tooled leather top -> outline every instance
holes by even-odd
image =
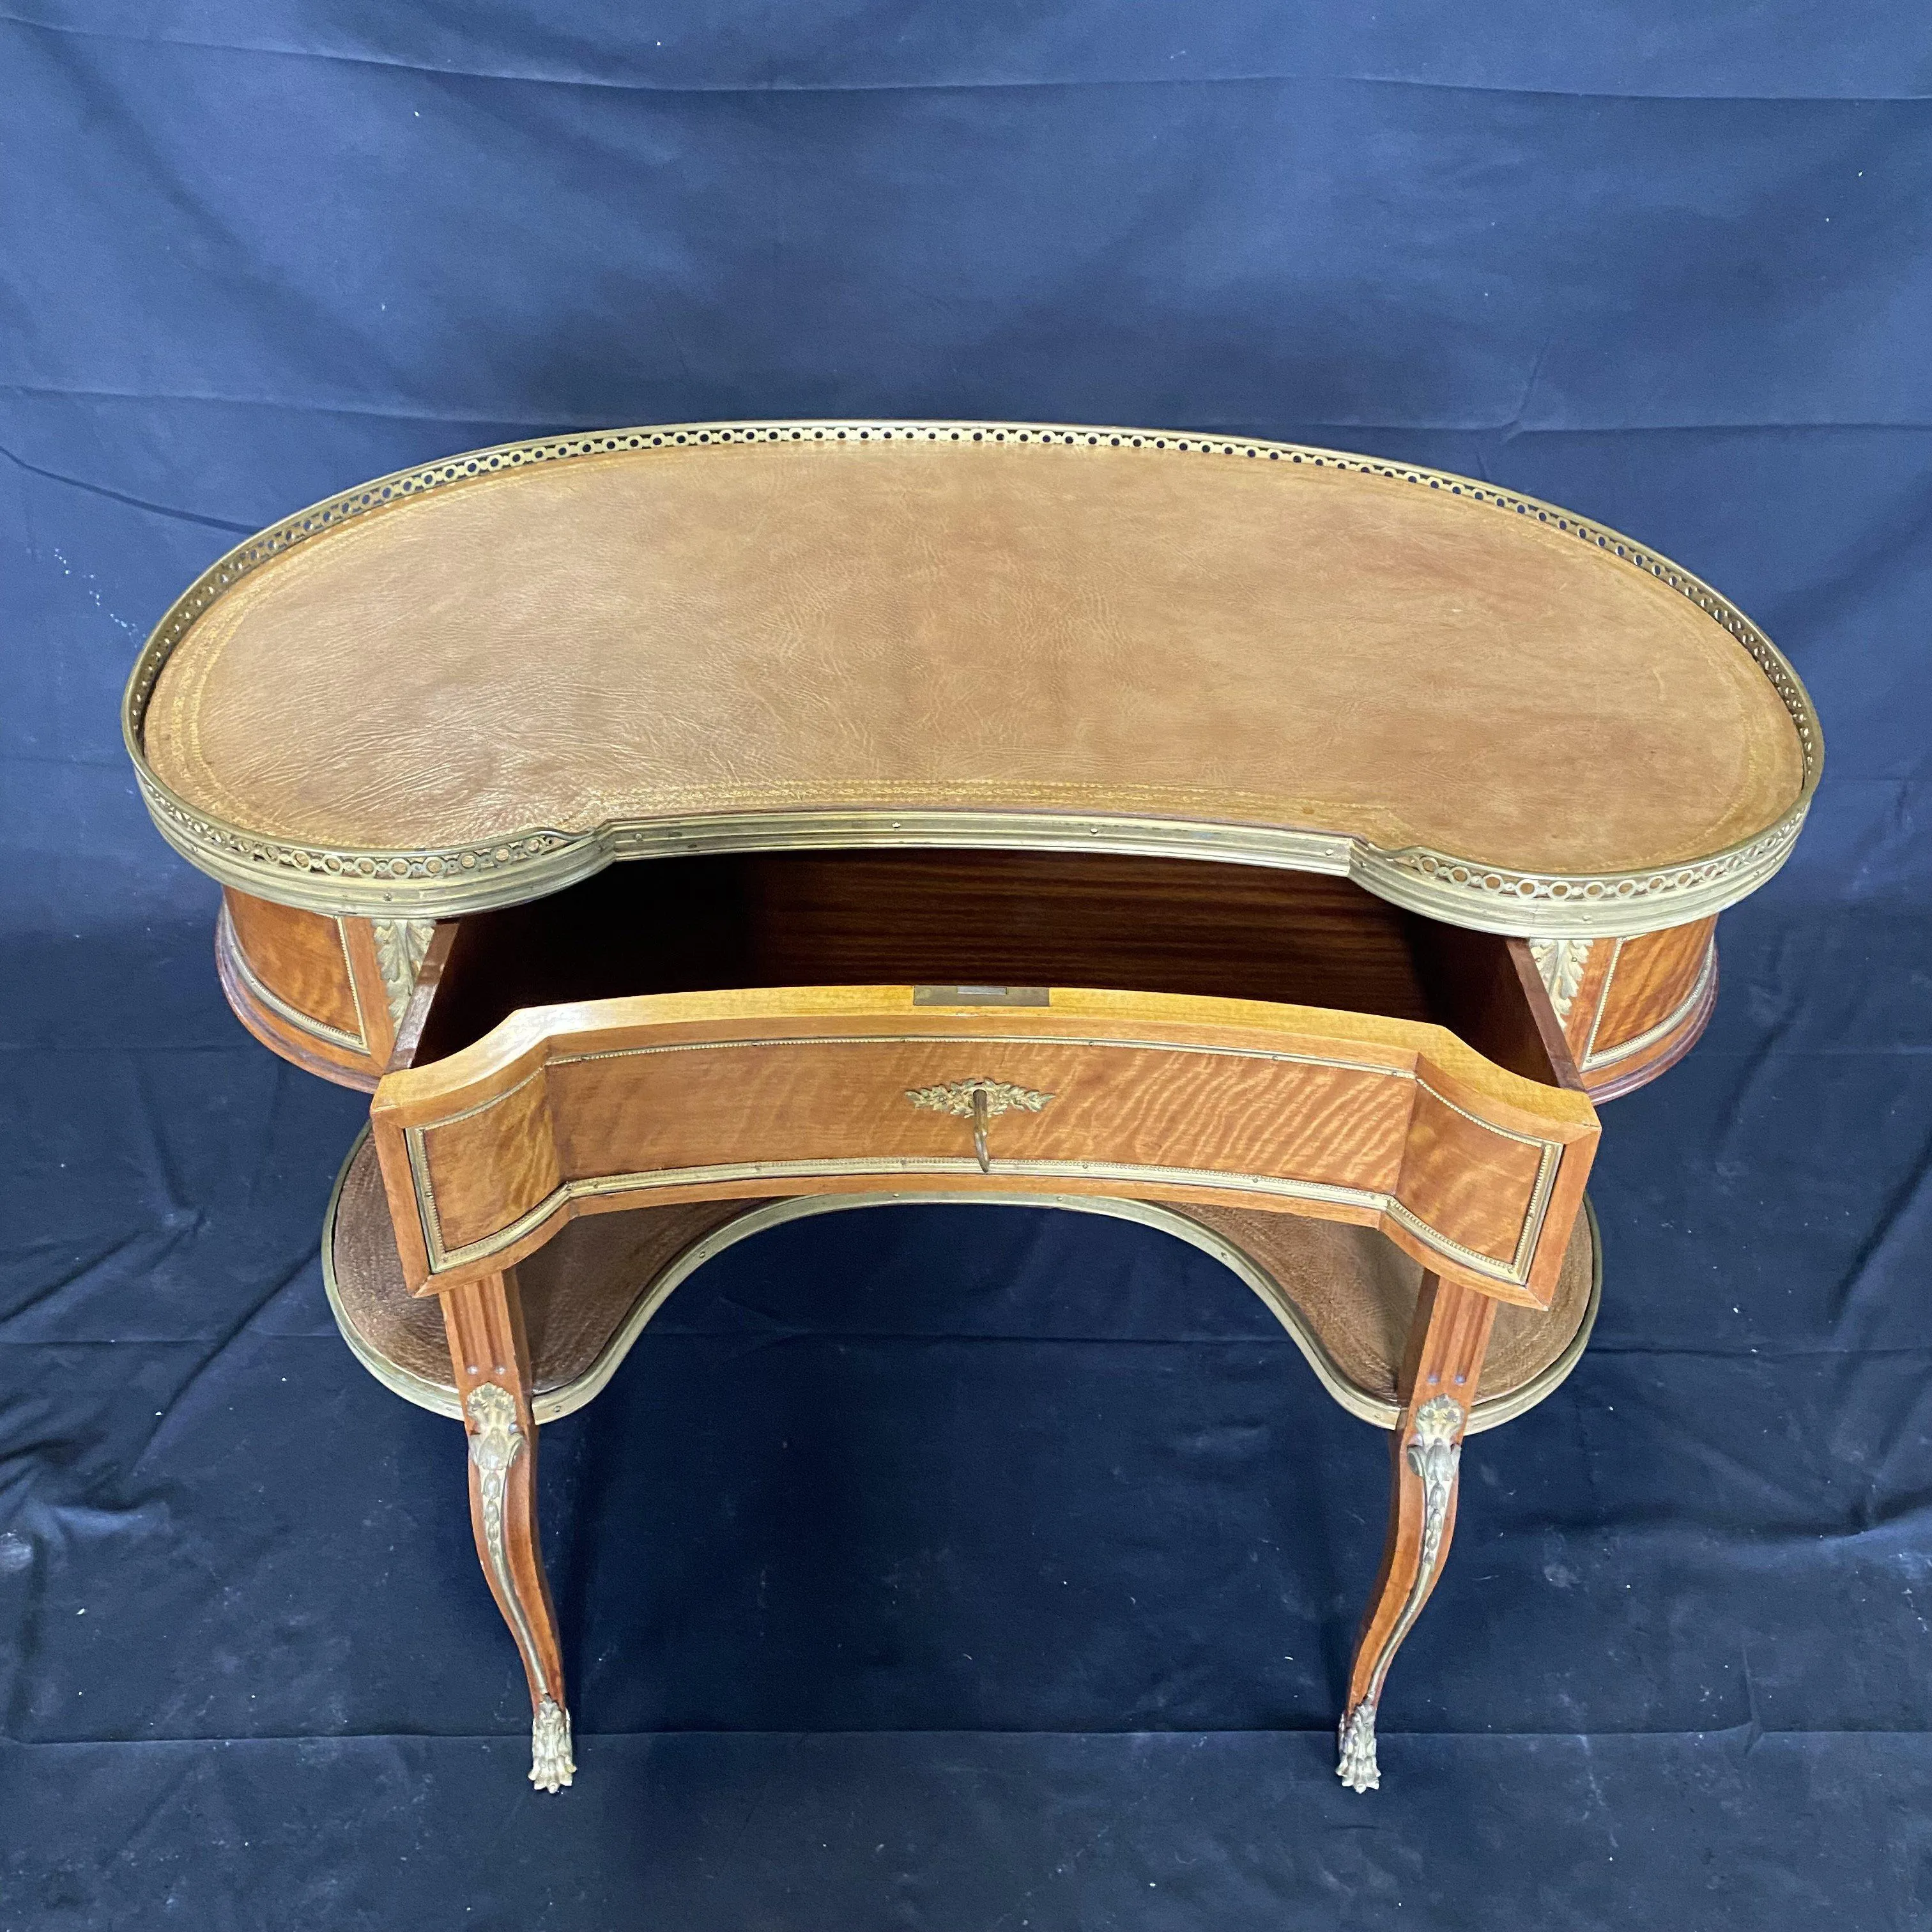
[[[1538,873],[1608,875],[1707,858],[1778,824],[1805,794],[1808,760],[1786,698],[1724,621],[1587,530],[1471,483],[1285,449],[1103,431],[1060,435],[900,424],[890,436],[784,425],[500,467],[366,511],[274,554],[216,596],[174,642],[138,724],[137,753],[181,805],[256,838],[349,853],[454,849],[540,827],[568,836],[662,820],[854,810],[1066,814],[1315,832]]]

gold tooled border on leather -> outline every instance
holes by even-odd
[[[1822,769],[1822,740],[1808,694],[1790,662],[1748,619],[1699,578],[1618,532],[1537,500],[1450,472],[1341,452],[1264,441],[1112,428],[1005,423],[798,421],[666,425],[574,434],[495,446],[384,477],[314,505],[239,544],[202,573],[164,615],[140,654],[123,697],[123,736],[150,814],[168,842],[224,884],[272,901],[326,913],[397,918],[448,916],[540,897],[591,875],[616,859],[681,853],[855,846],[969,845],[1178,855],[1345,874],[1388,901],[1454,925],[1520,936],[1630,936],[1712,915],[1756,890],[1783,864],[1802,826]],[[1495,867],[1419,846],[1388,850],[1346,834],[1081,812],[864,810],[718,814],[613,823],[574,833],[538,826],[445,849],[385,851],[330,848],[267,838],[192,806],[155,777],[141,749],[146,710],[162,668],[186,631],[239,580],[292,545],[403,500],[505,470],[632,451],[784,441],[888,442],[902,440],[1171,452],[1310,464],[1444,490],[1574,536],[1684,596],[1724,628],[1750,656],[1784,704],[1799,740],[1805,776],[1798,800],[1774,824],[1718,853],[1666,866],[1600,875],[1540,874]]]

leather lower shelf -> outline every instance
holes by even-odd
[[[1352,1412],[1388,1428],[1396,1420],[1396,1378],[1421,1282],[1421,1267],[1374,1229],[1268,1211],[1032,1195],[1029,1204],[1117,1214],[1153,1226],[1216,1256],[1267,1300],[1334,1396]],[[572,1412],[602,1389],[648,1319],[676,1286],[722,1247],[790,1217],[921,1198],[876,1194],[760,1201],[730,1199],[600,1214],[576,1220],[518,1268],[540,1423]],[[454,1418],[459,1412],[439,1300],[407,1292],[373,1146],[365,1130],[345,1164],[324,1226],[322,1258],[332,1308],[353,1352],[380,1381],[418,1405]],[[1530,1407],[1560,1383],[1580,1354],[1595,1317],[1600,1274],[1596,1225],[1587,1206],[1576,1222],[1552,1306],[1547,1312],[1499,1303],[1471,1430],[1493,1426]]]

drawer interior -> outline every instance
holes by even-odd
[[[398,1052],[418,1064],[470,1045],[518,1008],[654,993],[809,985],[876,984],[998,988],[1084,987],[1261,1000],[1440,1022],[1496,1062],[1550,1085],[1576,1084],[1553,1016],[1522,942],[1445,927],[1387,904],[1344,878],[1238,864],[1097,854],[924,850],[742,854],[625,862],[542,901],[466,916],[442,929]]]

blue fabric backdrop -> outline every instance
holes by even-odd
[[[0,11],[0,1927],[871,1928],[1908,1927],[1932,1924],[1931,1086],[1926,598],[1932,581],[1932,20],[1920,4],[1395,3],[596,5],[586,0],[10,0]],[[370,1382],[333,1334],[314,1251],[320,1212],[361,1103],[275,1062],[227,1016],[208,957],[214,894],[146,826],[117,738],[118,689],[140,640],[177,590],[238,535],[366,476],[466,447],[576,425],[837,412],[1083,420],[1265,434],[1436,463],[1551,497],[1655,544],[1734,596],[1796,658],[1824,717],[1829,768],[1796,858],[1723,927],[1724,993],[1707,1042],[1666,1081],[1610,1108],[1598,1181],[1609,1283],[1591,1354],[1544,1408],[1471,1445],[1454,1557],[1390,1684],[1378,1796],[1338,1790],[1330,1730],[1384,1507],[1382,1439],[1331,1407],[1262,1309],[1210,1262],[1148,1231],[1017,1210],[894,1210],[803,1224],[732,1252],[682,1293],[595,1408],[546,1433],[545,1510],[580,1728],[578,1788],[530,1794],[522,1684],[470,1550],[456,1432]]]

